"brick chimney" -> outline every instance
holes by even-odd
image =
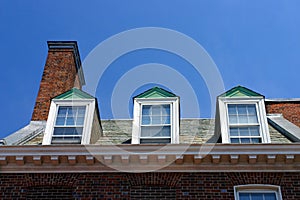
[[[270,99],[265,101],[266,109],[267,114],[282,114],[284,118],[285,118],[291,122],[299,127],[300,127],[300,99],[298,98],[294,99]]]
[[[34,121],[40,121],[47,120],[49,110],[51,101],[52,98],[65,92],[75,87],[81,89],[83,85],[85,85],[84,75],[82,70],[80,57],[76,41],[48,41],[48,54],[41,81],[39,90],[31,120]]]

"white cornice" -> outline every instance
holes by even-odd
[[[277,172],[300,172],[300,144],[254,144],[250,145],[232,144],[215,144],[193,145],[183,145],[119,145],[115,146],[109,145],[105,146],[94,145],[42,146],[0,146],[0,167],[2,173],[32,173],[85,172],[146,172],[150,171],[169,172],[200,172],[204,171],[217,172],[227,171],[234,172],[250,172],[254,171]]]

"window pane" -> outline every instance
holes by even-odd
[[[251,200],[264,200],[263,197],[264,195],[261,193],[252,193],[251,196]]]
[[[258,122],[258,118],[255,104],[228,104],[229,128],[229,132],[230,137],[240,137],[233,139],[231,138],[231,142],[234,143],[260,143],[261,141],[261,137],[260,130]]]
[[[251,115],[249,116],[248,117],[248,122],[251,123],[258,123],[258,120],[256,115]]]
[[[170,135],[171,131],[170,126],[142,126],[141,129],[141,137],[170,137]]]
[[[231,143],[261,143],[261,138],[259,132],[259,127],[257,126],[253,127],[242,127],[244,128],[238,127],[231,127],[230,130],[230,137],[240,137],[238,138],[231,138]],[[249,137],[250,135],[251,137],[251,138]],[[255,137],[256,136],[258,137]],[[255,138],[252,138],[253,137]]]
[[[58,114],[58,116],[66,116],[66,115],[68,108],[69,107],[59,107]]]
[[[52,139],[51,143],[54,144],[80,144],[81,142],[81,137],[52,137]]]
[[[241,143],[250,143],[250,138],[241,138]]]
[[[231,138],[231,143],[240,143],[239,138]]]
[[[253,127],[251,127],[249,128],[251,133],[251,136],[259,136],[260,135],[259,132],[259,127],[257,126]]]
[[[150,105],[144,105],[142,111],[142,115],[150,115]]]
[[[65,117],[57,117],[56,121],[56,125],[65,125]]]
[[[162,124],[170,124],[170,116],[162,116]]]
[[[62,128],[54,128],[53,136],[54,135],[64,135],[64,130],[66,129]]]
[[[171,143],[171,138],[154,138],[148,139],[149,138],[145,139],[140,139],[140,144],[164,144]]]
[[[152,115],[161,115],[161,106],[153,106],[151,107],[152,113]]]
[[[162,108],[163,106],[162,114],[165,115],[170,115],[170,105],[163,105]]]
[[[153,116],[152,119],[152,124],[162,124],[161,120],[161,116]]]
[[[236,109],[236,105],[230,104],[228,106],[228,111],[229,115],[236,115],[237,113]]]
[[[276,200],[276,194],[274,192],[266,193],[259,192],[259,193],[254,192],[252,193],[248,193],[248,192],[246,193],[242,192],[244,193],[239,193],[239,199],[242,200]]]
[[[251,143],[261,143],[261,138],[251,138]]]
[[[250,200],[250,194],[248,193],[239,193],[239,199],[242,200]]]
[[[75,125],[74,118],[72,117],[68,117],[66,120],[66,125]]]
[[[141,125],[141,137],[145,138],[141,138],[140,142],[152,142],[157,141],[154,143],[160,143],[162,139],[164,141],[163,143],[170,141],[171,132],[171,128],[170,123],[171,125],[170,108],[170,104],[166,104],[162,105],[143,105],[142,108]],[[157,138],[159,137],[168,137],[166,141],[165,138]]]
[[[232,124],[237,124],[238,123],[238,119],[236,115],[229,115],[229,123]]]
[[[151,127],[143,127],[145,126],[141,127],[141,137],[152,137],[153,135],[152,136],[153,129],[152,131]]]
[[[85,107],[78,107],[78,116],[84,116],[85,114]]]
[[[248,116],[246,115],[239,115],[238,118],[238,123],[240,124],[244,124],[248,123]]]
[[[65,135],[74,135],[75,133],[75,128],[63,128],[65,129],[64,134]]]
[[[246,193],[242,192],[244,193],[239,193],[239,199],[242,200],[276,200],[276,196],[275,192],[265,192],[267,193],[261,192],[256,192],[258,193],[254,192],[250,193],[251,192],[244,192]]]
[[[240,136],[249,136],[250,135],[249,128],[238,128],[240,133]]]
[[[73,108],[75,107],[68,107],[67,117],[68,116],[73,116],[74,114]]]
[[[230,104],[228,105],[229,123],[232,124],[237,124],[237,123],[241,124],[254,123],[258,123],[256,108],[255,104]]]
[[[74,133],[74,135],[82,135],[83,129],[82,127],[76,127]]]
[[[84,123],[84,117],[78,117],[76,123],[76,125],[83,125]]]
[[[246,110],[247,106],[245,105],[237,105],[238,115],[247,115],[247,108]]]
[[[239,133],[238,128],[230,128],[230,136],[239,136]]]
[[[166,137],[170,136],[171,131],[170,126],[164,126],[161,131],[161,136],[166,136]]]
[[[247,105],[248,114],[251,115],[256,115],[256,109],[255,105],[254,105],[248,104],[250,105]]]
[[[170,105],[152,105],[154,106],[148,105],[144,105],[142,109],[142,125],[155,125],[170,124]]]
[[[56,125],[61,126],[70,126],[79,125],[83,125],[84,121],[85,110],[85,106],[61,106],[58,111],[58,115],[56,119]]]
[[[251,127],[231,127],[230,130],[230,136],[260,136],[259,131],[259,126],[253,126]]]
[[[80,144],[81,142],[81,136],[82,136],[85,114],[86,106],[60,106],[58,110],[57,118],[56,119],[55,126],[60,126],[58,127],[54,127],[52,140],[52,144],[63,144],[67,143],[74,144]]]
[[[54,128],[54,130],[53,135],[62,135],[66,136],[71,135],[82,135],[83,128],[81,127],[82,128],[68,127],[58,127]]]
[[[265,200],[276,200],[276,194],[274,193],[266,193],[264,197],[265,197]]]
[[[142,116],[142,125],[149,125],[150,123],[150,116]]]

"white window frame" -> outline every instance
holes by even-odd
[[[250,193],[262,193],[260,192],[267,193],[275,193],[276,195],[276,200],[282,200],[282,196],[280,186],[275,185],[261,184],[250,184],[246,185],[242,185],[234,186],[234,192],[235,200],[239,200],[239,193],[245,192]]]
[[[269,143],[271,142],[268,125],[266,114],[264,101],[263,97],[219,97],[219,109],[220,121],[221,129],[222,143],[231,143],[230,140],[230,128],[229,121],[228,108],[228,104],[254,104],[256,105],[256,109],[258,120],[259,126],[259,130],[261,137],[261,143]],[[241,127],[243,126],[242,124]]]
[[[142,106],[145,105],[170,105],[170,111],[171,133],[171,144],[178,144],[179,142],[179,98],[177,97],[167,97],[163,98],[134,98],[133,115],[132,137],[132,144],[140,144],[141,135],[142,113]]]
[[[90,144],[92,125],[95,107],[95,100],[93,99],[78,99],[67,100],[53,99],[51,102],[48,118],[46,125],[45,132],[43,140],[42,145],[51,145],[52,137],[58,112],[58,110],[60,106],[84,106],[86,107],[85,114],[85,119],[84,119],[82,135],[81,144]]]

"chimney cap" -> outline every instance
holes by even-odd
[[[77,72],[79,77],[80,82],[82,86],[85,85],[85,80],[83,72],[82,67],[80,56],[78,48],[77,41],[47,41],[49,51],[51,49],[69,49],[73,50],[75,63]]]

